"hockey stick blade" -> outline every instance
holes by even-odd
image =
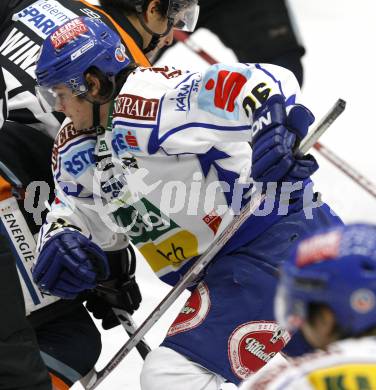
[[[202,271],[225,244],[239,228],[242,224],[261,204],[264,199],[264,195],[260,195],[256,197],[252,197],[250,201],[241,209],[240,213],[233,218],[231,222],[215,241],[212,242],[207,249],[197,260],[154,310],[134,333],[132,337],[124,344],[105,367],[97,373],[97,378],[92,381],[87,385],[86,389],[91,390],[95,389],[120,363],[128,354],[140,341],[144,336],[189,285],[199,276]],[[303,141],[304,150],[309,150],[318,139],[317,134],[321,136],[345,109],[345,102],[340,98],[332,108],[314,129],[307,136]],[[299,149],[300,154],[303,151]]]

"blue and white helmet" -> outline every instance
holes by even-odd
[[[326,304],[333,311],[338,325],[346,335],[356,335],[376,326],[376,225],[354,224],[352,225],[335,227],[329,230],[315,234],[300,242],[295,250],[293,257],[282,266],[280,280],[275,301],[275,312],[277,320],[281,325],[291,331],[295,330],[302,324],[306,317],[309,303]]]
[[[79,95],[87,92],[88,88],[85,80],[84,73],[90,66],[95,66],[107,76],[112,77],[128,66],[130,62],[120,38],[116,32],[99,20],[86,17],[80,17],[71,20],[56,29],[47,37],[42,46],[36,66],[37,88],[38,97],[42,99],[42,103],[50,105],[54,99],[51,88],[56,85],[63,84],[70,88],[74,95]]]

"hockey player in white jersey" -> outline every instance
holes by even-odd
[[[241,390],[274,390],[281,389],[302,390],[325,389],[344,389],[359,390],[376,389],[376,225],[354,224],[329,230],[311,236],[300,242],[292,258],[283,265],[275,303],[275,308],[278,320],[293,332],[300,326],[306,339],[318,351],[289,361],[243,384]]]
[[[65,116],[60,113],[44,112],[35,94],[35,64],[39,49],[49,32],[71,19],[82,16],[100,19],[120,35],[128,55],[136,62],[145,66],[150,64],[146,54],[172,41],[174,27],[187,28],[183,21],[175,17],[186,14],[181,10],[189,8],[197,18],[197,0],[99,0],[100,8],[82,0],[0,0],[0,255],[1,261],[0,284],[1,288],[0,303],[4,316],[0,329],[0,388],[7,388],[49,390],[51,386],[47,372],[40,360],[41,355],[48,368],[55,389],[70,386],[92,368],[100,354],[101,346],[100,334],[82,303],[83,298],[87,299],[87,309],[93,312],[94,316],[103,319],[102,325],[106,329],[120,324],[109,305],[93,292],[88,293],[74,301],[63,300],[41,293],[31,278],[30,265],[34,256],[35,241],[32,235],[38,232],[45,215],[44,199],[50,194],[53,201],[53,181],[51,171],[51,153],[54,139]],[[17,200],[12,196],[11,183],[5,171],[12,172],[25,189],[29,184],[27,200],[21,199]],[[110,254],[110,260],[116,258],[116,264],[111,273],[112,283],[123,284],[125,275],[118,259],[126,260],[126,252]],[[138,309],[140,298],[136,284],[128,283],[130,294],[119,294],[123,297],[132,296],[134,305],[128,306],[128,310]],[[192,17],[189,28],[193,29],[196,18]],[[35,330],[37,341],[33,348]],[[17,279],[16,264],[21,285]]]
[[[302,353],[307,346],[299,335],[292,337],[276,324],[272,308],[278,265],[289,256],[293,241],[310,231],[341,222],[324,203],[317,202],[317,194],[312,194],[310,176],[318,167],[313,157],[293,154],[295,149],[313,121],[313,115],[301,104],[298,83],[290,72],[280,67],[262,64],[218,64],[201,73],[162,67],[142,68],[129,62],[118,39],[113,39],[105,25],[82,17],[54,31],[44,42],[37,65],[38,93],[44,105],[63,112],[71,121],[62,128],[55,141],[53,163],[57,193],[38,241],[39,255],[33,271],[33,278],[43,290],[65,298],[74,298],[79,292],[96,286],[98,279],[106,277],[109,268],[103,250],[114,250],[126,247],[130,239],[162,280],[173,285],[192,263],[228,224],[240,207],[249,201],[257,182],[268,187],[266,200],[256,214],[249,217],[242,227],[218,254],[191,290],[192,295],[170,328],[162,345],[147,356],[141,378],[142,389],[206,390],[217,389],[223,381],[238,383],[263,366],[281,349],[293,355]],[[92,130],[71,132],[71,127]]]

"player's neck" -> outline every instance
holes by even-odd
[[[106,128],[108,124],[108,120],[110,113],[110,108],[111,102],[107,102],[109,103],[102,104],[100,107],[100,125],[105,128]]]

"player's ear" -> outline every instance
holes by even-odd
[[[100,92],[101,86],[100,80],[94,75],[90,73],[87,73],[85,76],[86,82],[88,86],[89,90],[88,92],[92,97],[97,98],[100,96]]]
[[[161,16],[159,12],[159,8],[160,0],[151,0],[148,5],[145,11],[145,20],[148,22],[153,19],[157,17],[160,18]]]

